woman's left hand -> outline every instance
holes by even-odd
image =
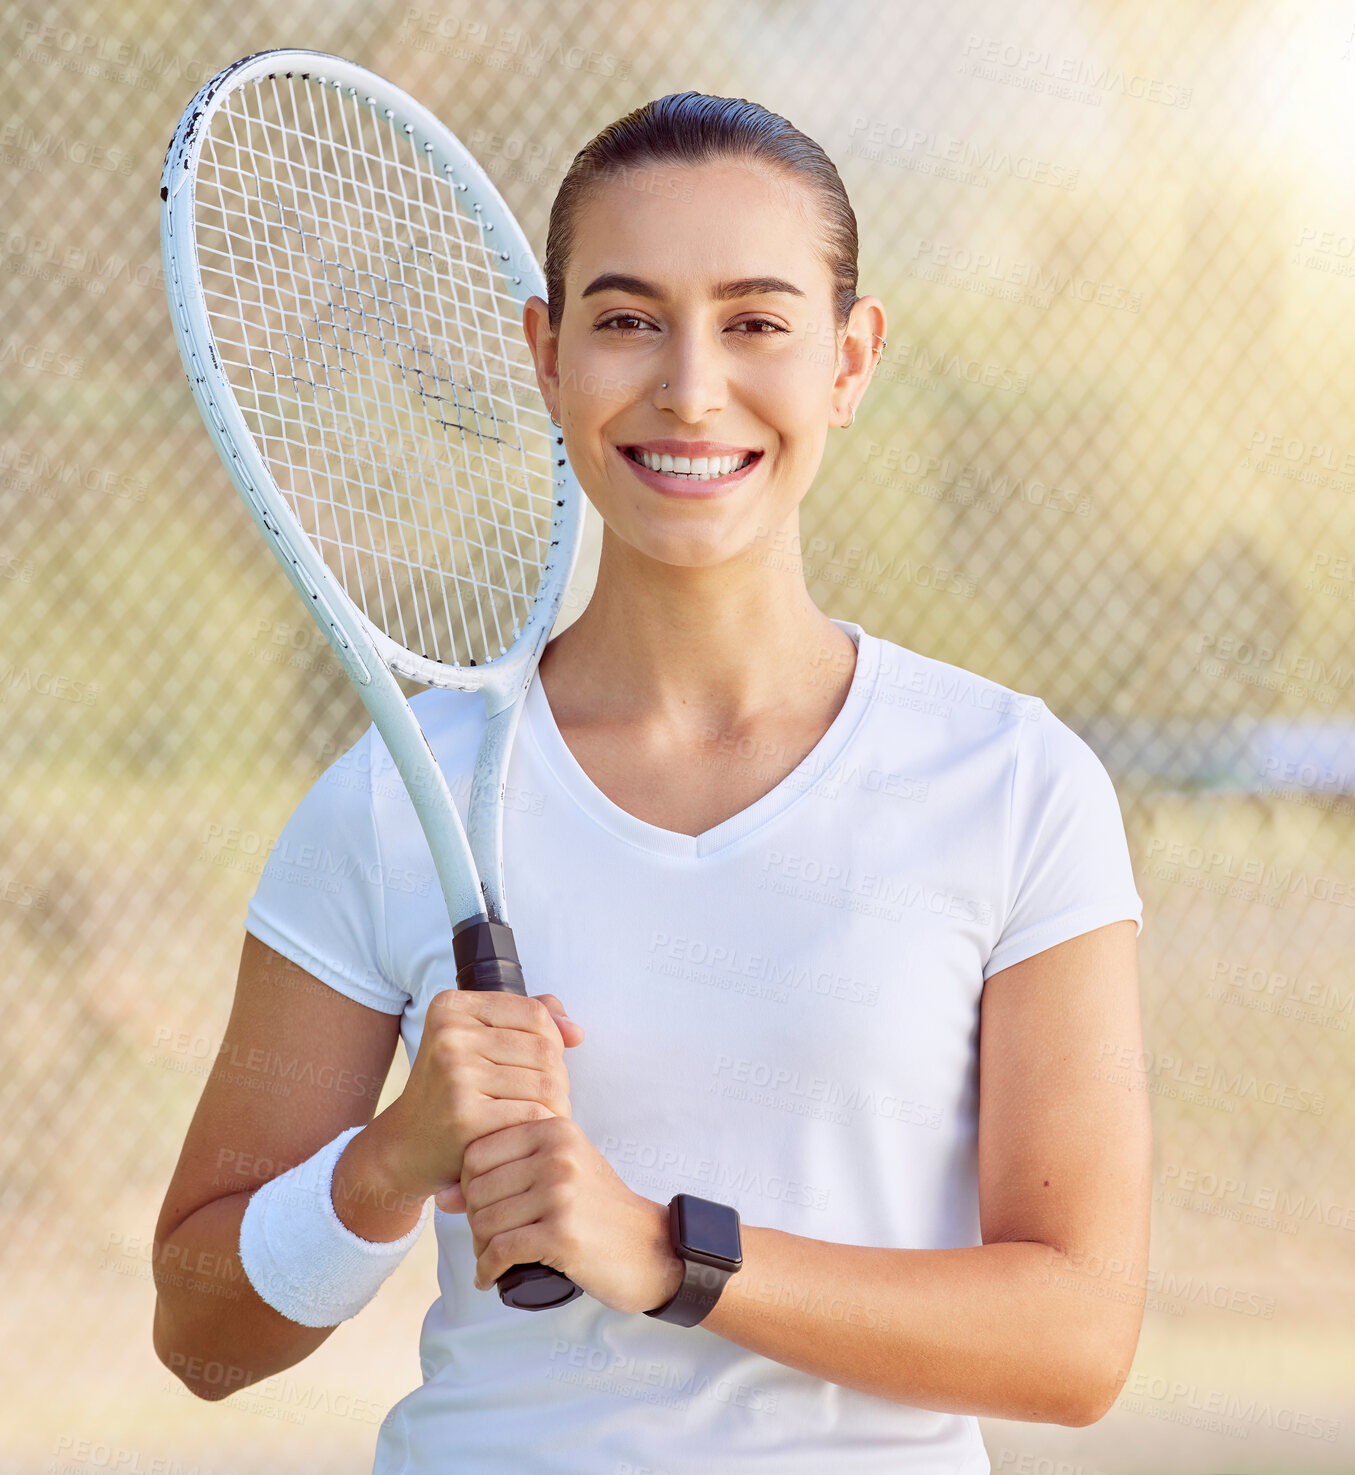
[[[476,1250],[476,1287],[487,1290],[512,1265],[539,1262],[561,1271],[595,1299],[614,1310],[637,1314],[657,1307],[675,1294],[683,1279],[683,1265],[668,1243],[668,1208],[631,1191],[571,1118],[556,1117],[509,1126],[476,1139],[465,1150],[459,1187],[437,1194],[438,1206],[448,1212],[466,1211]]]

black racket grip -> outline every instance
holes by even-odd
[[[458,990],[511,992],[526,997],[526,988],[510,927],[480,915],[457,924],[452,933]],[[582,1294],[581,1288],[560,1272],[539,1263],[512,1266],[496,1280],[502,1303],[513,1308],[535,1311],[563,1305]]]

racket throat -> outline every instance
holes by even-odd
[[[460,921],[453,929],[453,946],[456,969],[456,985],[459,990],[482,991],[504,991],[526,996],[526,988],[511,928],[505,923],[492,920],[483,914]]]

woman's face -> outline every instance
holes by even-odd
[[[779,528],[794,527],[797,509],[820,465],[829,425],[842,425],[864,386],[860,372],[841,378],[830,275],[817,250],[820,228],[813,195],[799,182],[764,168],[723,161],[696,167],[654,166],[596,185],[576,217],[576,239],[565,273],[565,301],[557,339],[549,338],[544,300],[532,298],[525,320],[543,394],[562,423],[572,468],[612,534],[651,559],[682,567],[708,567],[744,554]],[[870,373],[870,330],[853,334]],[[706,474],[680,476],[683,458]]]

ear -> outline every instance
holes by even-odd
[[[559,375],[556,336],[550,331],[547,302],[542,298],[533,294],[524,305],[522,326],[529,349],[533,357],[538,385],[548,411],[558,418],[559,404]]]
[[[853,307],[838,349],[837,373],[832,390],[832,402],[844,424],[848,422],[853,407],[858,406],[867,389],[876,365],[880,359],[887,326],[883,303],[877,296],[859,297]]]

